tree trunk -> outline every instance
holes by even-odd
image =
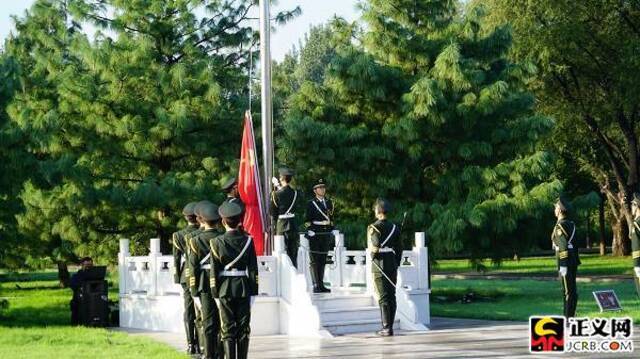
[[[612,250],[612,254],[615,256],[621,256],[628,255],[629,251],[628,228],[626,219],[623,215],[621,218],[617,220],[613,227],[614,237],[613,235]]]
[[[69,285],[70,279],[70,275],[68,269],[67,263],[62,261],[58,261],[57,264],[58,274],[59,286],[62,288],[67,288]]]
[[[606,254],[605,231],[605,196],[602,194],[600,194],[599,213],[599,241],[600,255],[603,256]]]

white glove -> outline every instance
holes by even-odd
[[[308,230],[307,233],[308,236],[311,237],[315,236],[315,232],[311,230]]]
[[[640,267],[634,267],[634,271],[636,276],[640,278]]]
[[[281,185],[280,184],[279,180],[275,177],[272,177],[272,184],[275,188],[279,189]]]
[[[562,265],[559,269],[559,274],[564,277],[565,276],[567,275],[567,267],[563,266]]]
[[[257,296],[251,296],[250,299],[250,306],[252,307],[255,301],[256,297]]]
[[[193,297],[195,309],[198,311],[201,311],[202,305],[201,306],[201,301],[199,297]]]

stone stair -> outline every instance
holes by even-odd
[[[317,307],[320,317],[321,326],[334,336],[356,333],[375,332],[381,328],[380,309],[372,296],[360,290],[346,290],[334,289],[332,293],[314,294],[311,295],[313,305]],[[394,328],[399,329],[399,319],[395,319]]]

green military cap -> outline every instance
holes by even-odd
[[[210,202],[206,203],[204,203],[200,208],[200,216],[206,221],[215,221],[220,219],[220,217],[218,213],[218,206]]]
[[[229,218],[239,216],[243,211],[243,207],[238,204],[234,202],[225,202],[219,207],[218,211],[219,215],[223,218]]]
[[[292,176],[295,174],[293,170],[290,168],[286,167],[282,167],[280,168],[279,169],[279,175],[282,176]]]
[[[313,187],[314,190],[321,187],[325,187],[326,186],[326,182],[321,178],[316,181]]]
[[[562,211],[566,212],[570,211],[571,207],[571,204],[565,198],[561,196],[558,200],[555,205]]]
[[[194,212],[196,204],[198,204],[195,202],[190,202],[183,208],[182,213],[185,216],[191,216],[195,215],[195,212]]]
[[[197,203],[194,208],[194,211],[195,215],[200,216],[202,216],[202,210],[204,207],[205,206],[209,204],[213,204],[213,203],[207,200],[202,200],[204,201],[197,202]]]
[[[222,187],[222,190],[225,192],[229,192],[232,188],[233,186],[237,184],[237,179],[234,177],[232,177],[224,183]]]
[[[379,209],[381,212],[386,213],[390,212],[391,210],[391,204],[389,201],[382,198],[377,198],[376,201],[374,205],[374,209]]]
[[[635,206],[640,207],[640,194],[636,193],[633,194],[633,198],[631,202],[631,203],[637,205]]]

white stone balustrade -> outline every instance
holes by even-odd
[[[310,293],[312,284],[309,270],[308,239],[301,234],[296,269],[286,254],[283,236],[275,236],[273,256],[258,256],[259,278],[259,295],[252,309],[252,334],[257,335],[287,334],[304,336],[315,335],[321,329],[318,309],[314,306]],[[182,286],[174,282],[173,256],[161,254],[159,238],[150,240],[150,250],[148,256],[130,256],[128,239],[120,239],[119,268],[120,319],[123,327],[182,332]],[[403,329],[421,330],[429,325],[428,251],[425,245],[425,233],[416,233],[414,248],[404,251],[397,284],[398,313]],[[344,244],[344,234],[334,231],[335,246],[330,252],[324,280],[330,283],[332,289],[359,288],[373,296],[371,257],[367,250],[347,250]]]

